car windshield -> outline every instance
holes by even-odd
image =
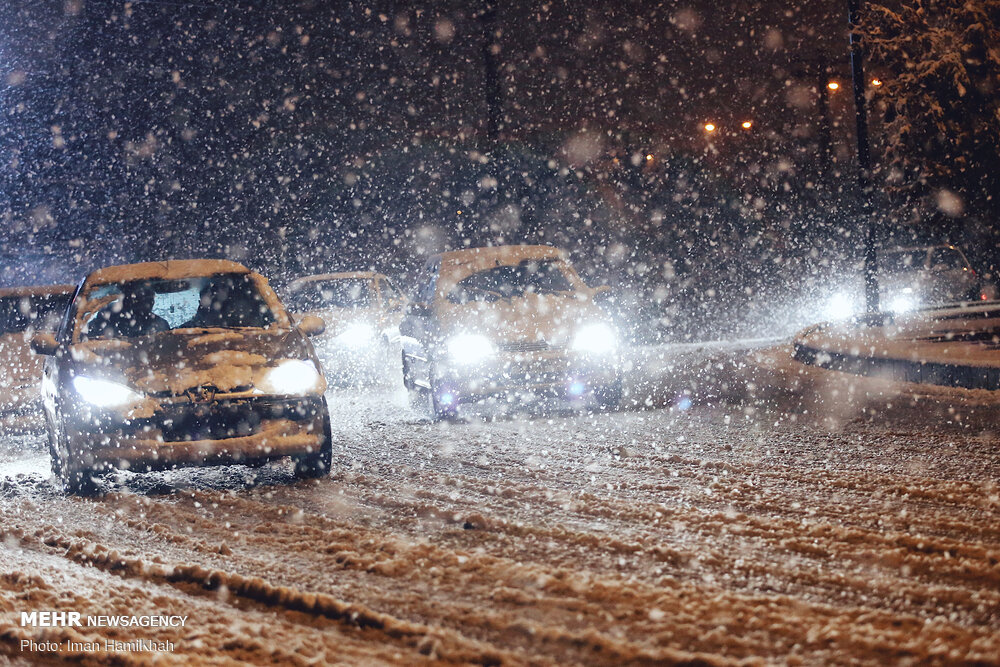
[[[477,272],[460,281],[451,291],[448,296],[449,300],[455,303],[465,303],[471,301],[494,301],[498,299],[524,296],[527,293],[557,293],[573,291],[574,287],[563,271],[558,260],[525,260],[516,265],[504,265]]]
[[[23,332],[30,328],[37,330],[50,331],[55,329],[71,298],[72,294],[56,294],[50,295],[15,296],[0,298],[0,334],[16,333]]]
[[[266,328],[277,320],[251,277],[246,274],[219,274],[211,276],[180,279],[149,279],[97,286],[88,293],[80,309],[81,338],[87,339],[128,338],[151,335],[170,330],[196,328]]]
[[[940,248],[936,248],[931,252],[930,261],[930,266],[932,270],[940,271],[945,270],[960,270],[968,267],[967,262],[960,252],[953,248],[945,247]]]
[[[294,292],[293,300],[294,307],[298,310],[310,310],[328,308],[343,308],[347,309],[366,308],[371,304],[371,281],[366,278],[344,278],[311,282],[307,283]]]

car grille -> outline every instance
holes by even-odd
[[[164,441],[169,442],[200,440],[214,440],[252,435],[259,432],[262,419],[261,413],[246,402],[232,403],[210,403],[199,405],[189,405],[182,409],[175,410],[162,418],[160,425]]]
[[[497,346],[501,351],[510,352],[537,352],[541,351],[562,349],[564,346],[552,345],[543,340],[537,340],[535,341],[514,341],[501,343]]]

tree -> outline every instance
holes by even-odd
[[[1000,83],[1000,3],[995,0],[916,0],[898,5],[872,3],[862,26],[875,64],[887,73],[881,86],[876,89],[874,111],[881,120],[881,163],[878,170],[894,203],[899,211],[938,211],[953,218],[965,214],[1000,219],[1000,159],[996,138],[1000,132],[1000,100],[997,96]]]

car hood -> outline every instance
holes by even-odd
[[[304,360],[317,365],[311,345],[298,330],[188,330],[161,333],[153,336],[130,339],[93,340],[71,345],[68,357],[76,375],[86,375],[120,382],[151,396],[182,395],[185,391],[200,387],[210,387],[221,393],[251,391],[259,374],[283,361],[291,359]]]
[[[566,344],[580,325],[595,322],[610,322],[609,316],[587,296],[580,295],[527,294],[522,296],[503,299],[491,302],[475,301],[464,304],[443,304],[438,314],[442,329],[447,334],[465,332],[482,334],[497,342],[508,343],[523,341],[543,341],[556,345]]]

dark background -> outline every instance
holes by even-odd
[[[472,244],[539,242],[566,247],[589,282],[612,284],[689,338],[782,332],[806,318],[813,304],[837,284],[860,280],[860,220],[854,179],[853,111],[848,88],[846,9],[840,2],[809,2],[803,8],[768,2],[489,3],[22,2],[0,8],[0,285],[75,281],[94,268],[113,263],[202,256],[235,258],[280,282],[327,270],[375,269],[407,279],[429,253]],[[981,269],[994,263],[995,230],[972,212],[960,219],[935,218],[893,228],[899,242],[950,240],[964,244]],[[829,79],[843,84],[822,114],[817,90]],[[702,127],[710,120],[720,128],[708,135]]]

